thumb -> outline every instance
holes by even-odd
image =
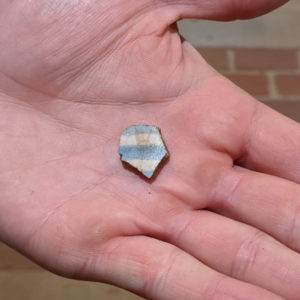
[[[289,1],[287,0],[160,0],[169,4],[173,4],[177,7],[180,14],[180,18],[195,18],[215,20],[223,21],[227,21],[239,19],[248,19],[256,17],[267,13],[275,9]]]

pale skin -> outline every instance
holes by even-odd
[[[174,24],[178,19],[189,17],[223,20],[255,17],[278,7],[286,1],[262,0],[252,1],[158,0],[101,0],[55,1],[42,0],[22,1],[0,0],[0,39],[0,192],[0,239],[51,271],[68,277],[105,282],[119,286],[150,299],[300,299],[300,128],[299,124],[264,106],[213,70],[190,44],[181,39]],[[148,181],[123,167],[117,154],[120,133],[128,126],[139,123],[159,126],[170,152],[170,159],[154,181]]]

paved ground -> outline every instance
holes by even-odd
[[[62,278],[45,271],[39,270],[2,270],[0,273],[0,300],[82,300],[140,300],[143,299],[123,290],[104,284],[78,281]]]

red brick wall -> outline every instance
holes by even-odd
[[[280,100],[292,100],[290,101],[300,100],[300,49],[265,49],[233,48],[229,49],[221,48],[199,48],[198,50],[205,59],[215,68],[239,86],[257,98],[263,101]]]

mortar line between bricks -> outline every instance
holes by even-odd
[[[300,98],[300,96],[299,95],[295,95],[283,96],[281,95],[277,98],[273,98],[269,96],[253,96],[257,99],[261,101],[286,101],[299,102]]]
[[[234,50],[230,49],[227,49],[227,55],[228,65],[228,69],[230,72],[234,72],[236,71],[235,60],[235,55]]]
[[[267,72],[266,74],[268,81],[269,96],[274,99],[278,99],[279,97],[279,92],[277,88],[277,86],[275,80],[275,74],[271,72]]]

